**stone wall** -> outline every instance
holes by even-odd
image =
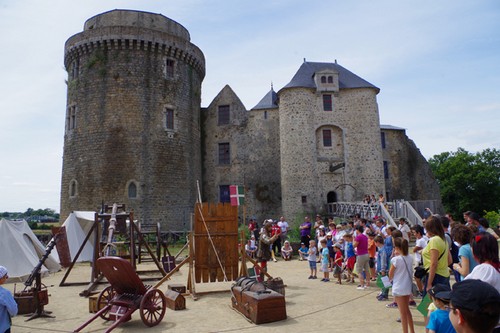
[[[200,50],[186,39],[190,34],[178,34],[182,29],[167,18],[157,14],[149,14],[161,28],[126,26],[138,12],[131,11],[113,11],[99,15],[99,24],[86,24],[86,30],[70,38],[66,44],[65,64],[68,71],[68,112],[65,136],[61,193],[61,218],[64,219],[72,210],[98,210],[102,202],[110,204],[117,202],[126,204],[128,210],[134,209],[136,218],[145,223],[160,223],[168,230],[181,230],[187,228],[196,197],[196,179],[201,179],[200,108],[201,85],[204,75],[204,57]],[[173,129],[166,129],[166,109],[173,109]],[[70,110],[76,110],[75,120],[71,119]],[[167,72],[167,58],[170,62],[172,72]],[[131,183],[135,190],[134,195],[129,193]],[[148,13],[141,13],[143,19],[147,21]],[[174,26],[176,30],[169,34],[169,26]]]
[[[383,150],[383,160],[388,162],[388,179],[386,179],[386,185],[387,191],[391,200],[397,199],[414,200],[438,200],[440,203],[440,192],[438,184],[427,161],[416,146],[414,142],[408,137],[403,129],[381,129],[385,136],[386,147]]]
[[[291,218],[300,212],[317,212],[324,213],[324,206],[327,202],[329,193],[335,196],[337,201],[352,201],[361,200],[364,193],[383,193],[385,185],[383,178],[382,159],[376,90],[368,88],[358,89],[342,89],[334,95],[334,111],[323,111],[322,94],[310,88],[292,88],[279,91],[280,104],[279,109],[280,119],[281,179],[284,213]],[[332,129],[333,147],[323,147],[321,130],[325,128]],[[345,167],[330,172],[330,167],[334,167],[345,162]]]
[[[259,220],[268,217],[274,217],[281,213],[281,192],[280,185],[278,115],[277,109],[247,111],[245,107],[235,93],[229,86],[225,86],[222,90],[214,99],[207,109],[203,110],[203,186],[204,200],[211,202],[219,202],[219,186],[224,185],[245,185],[246,218],[254,216]],[[218,162],[218,143],[230,143],[230,164],[221,166]],[[226,125],[218,125],[218,107],[228,104],[230,111],[230,123]],[[239,215],[243,220],[243,208]]]

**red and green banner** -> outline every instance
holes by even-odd
[[[237,206],[244,205],[244,187],[239,185],[230,185],[230,201],[232,206]]]

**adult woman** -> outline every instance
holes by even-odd
[[[449,277],[450,275],[448,267],[452,262],[451,255],[446,241],[443,227],[439,217],[432,215],[426,219],[425,224],[426,231],[429,238],[428,243],[422,252],[422,255],[424,268],[428,270],[427,274],[424,278],[424,289],[423,294],[425,295],[428,289],[429,289],[436,284],[444,284],[449,286]]]
[[[460,280],[463,280],[474,268],[477,264],[477,262],[473,256],[472,251],[470,244],[470,241],[472,237],[472,233],[470,229],[466,226],[461,224],[457,224],[452,230],[451,234],[452,234],[453,239],[461,245],[458,252],[459,259],[459,263],[453,264],[453,269],[460,273]]]
[[[279,237],[279,233],[278,233],[271,237],[272,229],[272,220],[265,222],[263,227],[262,232],[259,239],[259,243],[257,255],[258,260],[260,263],[260,279],[264,280],[265,273],[267,272],[267,262],[272,258],[271,251],[271,244],[273,244],[275,240]]]
[[[500,267],[498,249],[498,242],[492,235],[487,232],[479,232],[472,240],[471,246],[474,257],[479,263],[465,279],[479,279],[490,284],[500,292]]]

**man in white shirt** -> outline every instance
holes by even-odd
[[[406,223],[406,219],[403,217],[402,216],[399,220],[398,230],[400,230],[404,239],[405,239],[409,242],[410,240],[410,236],[409,238],[410,233],[410,229],[408,225]]]
[[[287,221],[285,220],[284,216],[281,216],[280,219],[277,224],[281,229],[281,233],[280,235],[281,239],[281,243],[284,244],[285,239],[286,241],[288,230],[289,232],[289,225]]]

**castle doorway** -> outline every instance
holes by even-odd
[[[327,203],[330,203],[337,202],[337,195],[335,191],[330,191],[329,193],[328,191],[327,198]]]

